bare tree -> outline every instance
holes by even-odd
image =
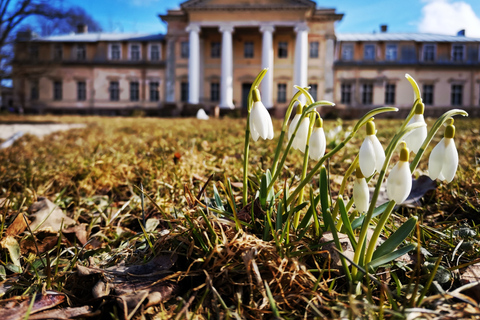
[[[64,12],[64,16],[52,19],[48,17],[42,16],[37,16],[37,28],[41,36],[47,36],[52,35],[65,34],[76,31],[79,25],[83,25],[87,26],[89,32],[95,32],[102,31],[101,25],[88,13],[82,8],[77,6],[73,6]]]

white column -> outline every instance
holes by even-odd
[[[296,37],[296,41],[294,63],[294,84],[305,88],[308,84],[308,31],[308,27],[304,24],[300,24],[295,27],[294,31],[297,33]],[[302,100],[304,103],[303,94],[302,96]]]
[[[273,38],[274,26],[270,25],[262,25],[259,30],[263,33],[262,46],[262,68],[268,68],[268,71],[263,80],[261,84],[261,89],[262,101],[267,108],[273,107],[273,82],[274,60]]]
[[[334,76],[333,70],[334,58],[334,36],[327,36],[326,44],[325,57],[326,55],[324,71],[325,69],[325,90],[324,95],[322,99],[329,101],[333,101]]]
[[[222,25],[219,29],[222,34],[222,41],[221,64],[221,73],[220,96],[220,107],[234,109],[233,98],[233,50],[232,35],[234,28],[230,25]]]
[[[189,83],[189,103],[194,104],[199,104],[199,95],[200,73],[200,62],[199,64],[200,56],[199,37],[200,27],[194,24],[190,24],[186,29],[187,32],[189,32],[189,64],[188,62],[189,73],[188,77]]]

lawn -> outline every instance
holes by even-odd
[[[2,217],[2,238],[9,236],[17,243],[20,256],[15,263],[10,246],[3,241],[0,256],[1,295],[6,302],[15,300],[21,311],[32,312],[32,317],[41,313],[29,299],[36,293],[37,297],[55,293],[59,303],[50,305],[63,312],[80,312],[80,307],[89,307],[83,314],[103,318],[169,318],[270,318],[409,317],[423,315],[474,318],[478,312],[478,287],[466,293],[462,276],[471,264],[480,263],[480,248],[478,224],[480,220],[480,120],[455,117],[455,137],[460,163],[454,179],[450,184],[436,180],[428,187],[418,184],[419,200],[408,206],[396,206],[382,233],[387,238],[413,215],[419,219],[414,230],[401,245],[414,244],[416,248],[399,261],[385,263],[355,286],[350,285],[341,267],[328,258],[336,253],[322,237],[328,232],[320,210],[310,219],[305,219],[313,199],[319,194],[320,173],[315,174],[305,190],[304,204],[284,204],[267,209],[253,200],[266,170],[270,168],[278,140],[250,142],[248,207],[242,206],[244,141],[246,119],[221,118],[204,121],[190,118],[186,119],[30,116],[6,116],[0,116],[0,122],[36,122],[85,123],[85,128],[55,133],[41,139],[26,134],[9,148],[0,150],[0,198],[7,198],[0,206]],[[366,135],[363,127],[344,147],[325,163],[329,200],[332,211],[344,178],[346,183],[343,198],[347,201],[352,195],[354,176],[345,175]],[[28,228],[12,234],[15,217],[32,215],[31,205],[43,197],[54,203],[76,224],[64,232],[35,231]],[[303,154],[296,150],[288,154],[274,189],[275,195],[292,193],[302,174]],[[355,121],[325,120],[324,127],[327,137],[327,153],[339,144],[354,127]],[[401,125],[401,120],[375,120],[377,135],[384,148]],[[415,179],[427,174],[428,155],[444,134],[440,128],[413,174]],[[289,210],[297,211],[305,223],[301,229],[285,232],[281,220],[286,221]],[[271,215],[277,233],[266,230],[266,215]],[[282,122],[274,120],[275,138],[279,136]],[[390,168],[398,161],[398,153],[394,152]],[[140,292],[145,294],[142,300],[131,299]],[[334,136],[328,136],[339,126],[343,129]],[[291,208],[278,216],[280,206]],[[436,119],[426,119],[429,129]],[[313,168],[317,162],[309,160],[308,167]],[[100,282],[111,289],[98,289]],[[379,222],[377,217],[372,220],[373,226]],[[149,270],[136,272],[142,266]]]

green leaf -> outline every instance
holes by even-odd
[[[393,252],[388,253],[378,258],[371,261],[368,265],[371,268],[375,268],[384,264],[386,264],[396,259],[412,250],[416,248],[414,244],[410,244],[397,250]]]
[[[222,209],[220,210],[225,211],[225,209],[222,202],[221,198],[215,185],[214,183],[213,185],[213,189],[215,202],[217,206],[217,208]]]
[[[343,222],[344,228],[347,235],[351,243],[354,250],[355,250],[357,246],[357,242],[354,235],[346,208],[342,197],[340,196],[339,195],[337,202],[339,206],[340,216]]]
[[[266,173],[262,176],[261,180],[259,196],[260,202],[263,209],[266,209],[267,205],[267,201],[271,203],[274,197],[274,192],[272,187],[269,192],[268,187],[272,179],[270,171],[267,169]]]
[[[338,237],[337,231],[334,224],[331,213],[329,209],[327,209],[325,214],[324,215],[324,219],[325,225],[327,230],[329,228],[331,229],[333,240],[334,238],[335,245],[337,249],[340,253],[343,253],[343,249],[340,241]],[[349,281],[353,280],[352,279],[350,271],[346,260],[343,254],[340,258],[345,272],[345,274]]]
[[[329,207],[328,202],[329,204],[328,197],[328,185],[327,172],[325,166],[320,167],[320,179],[319,183],[320,195],[320,199],[322,214],[324,221],[327,221],[326,220],[325,216]],[[330,226],[325,222],[325,223],[325,232]],[[333,218],[332,221],[333,223]]]
[[[414,229],[416,225],[418,219],[417,217],[413,217],[408,220],[400,227],[383,243],[377,248],[373,254],[372,259],[373,261],[377,258],[381,257],[386,254],[393,252],[409,235]]]
[[[355,219],[351,224],[352,229],[354,230],[362,226],[364,219],[365,219],[365,215],[361,215],[361,216]],[[388,202],[385,203],[375,208],[372,215],[372,218],[377,216],[383,213],[388,205]]]

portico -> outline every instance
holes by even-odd
[[[333,23],[341,18],[342,14],[336,14],[334,9],[318,9],[311,0],[280,0],[260,1],[248,0],[249,4],[238,4],[232,0],[191,0],[183,3],[179,10],[172,10],[161,18],[169,24],[167,35],[176,39],[178,52],[167,61],[167,70],[173,69],[168,64],[174,64],[174,81],[166,84],[177,100],[195,105],[214,105],[224,109],[232,109],[245,107],[245,90],[261,69],[268,68],[268,72],[262,82],[260,89],[263,102],[267,108],[286,108],[288,103],[287,99],[295,92],[294,85],[305,86],[312,85],[322,96],[325,89],[325,62],[319,58],[324,58],[327,47],[326,41],[335,37]],[[317,49],[316,55],[309,54],[312,41]],[[188,45],[188,55],[183,56],[184,46]]]

